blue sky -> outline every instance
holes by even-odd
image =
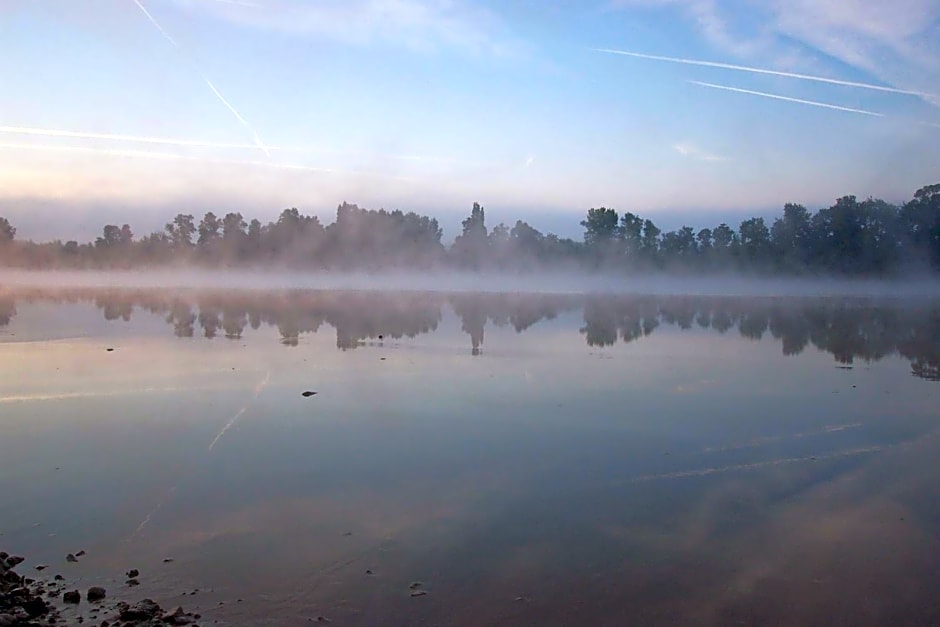
[[[440,0],[5,0],[0,6],[0,153],[0,210],[29,237],[89,235],[105,221],[129,221],[139,233],[157,228],[174,212],[237,211],[268,219],[290,205],[330,220],[339,201],[431,213],[451,232],[474,200],[485,204],[491,223],[523,217],[539,228],[577,235],[579,218],[589,206],[613,206],[676,224],[707,225],[742,214],[771,214],[789,200],[817,208],[846,193],[904,201],[919,186],[940,181],[940,5],[934,0],[730,0],[524,0],[497,2]],[[605,52],[596,49],[733,65],[854,83],[859,86]]]

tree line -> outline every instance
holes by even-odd
[[[0,216],[0,264],[33,268],[131,268],[191,264],[207,267],[255,267],[270,266],[325,270],[426,269],[444,267],[473,271],[496,270],[582,269],[627,272],[659,270],[686,272],[742,271],[759,273],[885,275],[911,270],[940,271],[940,183],[918,189],[911,200],[899,206],[874,198],[839,197],[832,206],[813,212],[801,205],[788,203],[769,226],[761,216],[743,220],[736,229],[725,223],[697,230],[687,225],[664,233],[651,219],[605,207],[590,208],[580,224],[585,230],[582,241],[545,234],[520,219],[511,227],[501,223],[488,229],[483,206],[475,202],[452,245],[445,246],[438,220],[411,212],[364,209],[345,202],[338,206],[334,223],[324,226],[316,216],[303,215],[297,208],[285,209],[276,220],[266,224],[233,211],[220,217],[210,210],[198,220],[191,214],[177,214],[162,230],[137,238],[129,224],[104,226],[101,235],[91,242],[65,241],[38,242],[17,240],[15,226]]]

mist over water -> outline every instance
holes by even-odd
[[[940,298],[940,282],[928,277],[919,279],[835,278],[784,278],[756,277],[737,274],[678,277],[674,274],[658,273],[635,277],[625,277],[610,273],[548,272],[533,274],[439,271],[413,272],[301,272],[288,270],[226,271],[178,268],[171,270],[127,271],[32,271],[0,269],[0,285],[15,287],[80,287],[226,289],[237,290],[291,289],[508,293],[583,293],[757,296],[874,296],[902,298]]]

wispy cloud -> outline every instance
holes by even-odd
[[[401,181],[414,181],[412,178],[378,172],[329,168],[264,160],[244,160],[209,158],[165,152],[115,149],[87,146],[76,146],[23,143],[0,143],[0,150],[75,153],[81,153],[104,156],[180,161],[217,165],[246,166],[298,171],[331,175],[353,175],[391,179]]]
[[[847,107],[816,101],[796,98],[752,90],[698,81],[691,80],[687,82],[705,87],[773,99],[796,103],[840,111],[879,117],[884,117],[883,113],[866,110]]]
[[[682,58],[654,55],[615,49],[594,49],[595,51],[644,59],[699,66],[762,74],[826,83],[843,86],[873,90],[900,94],[920,96],[925,97],[930,95],[922,92],[860,82],[789,72],[703,60]]]
[[[135,4],[149,21],[168,42],[182,54],[186,56],[187,60],[199,74],[205,83],[217,98],[230,112],[236,119],[252,136],[256,145],[269,157],[270,153],[258,134],[248,122],[223,95],[209,78],[199,70],[194,61],[188,56],[180,45],[160,24],[146,8],[140,0],[132,0]]]
[[[18,126],[0,126],[0,134],[87,140],[99,140],[115,142],[229,150],[256,150],[258,145],[251,143],[219,142],[195,139],[176,138],[120,134]],[[333,150],[313,145],[265,145],[269,152],[315,153],[373,159],[475,165],[485,165],[477,162],[471,162],[442,156],[411,154],[397,154]]]
[[[720,162],[727,161],[727,158],[719,155],[713,154],[703,150],[696,145],[690,142],[681,142],[674,145],[673,149],[682,156],[698,160],[710,162]]]
[[[940,80],[940,4],[934,0],[896,0],[892,2],[873,2],[869,0],[769,0],[759,3],[754,2],[726,4],[711,0],[611,0],[612,6],[621,8],[654,7],[676,10],[695,26],[704,39],[720,51],[744,58],[764,57],[773,67],[805,67],[809,64],[831,68],[834,60],[868,74],[905,93],[915,93],[934,106],[940,106],[940,98],[935,93]],[[801,61],[795,66],[791,62],[795,55]]]
[[[253,28],[279,31],[304,36],[323,37],[349,44],[361,45],[379,43],[393,45],[415,50],[432,50],[440,48],[454,48],[473,55],[486,54],[502,55],[516,53],[526,47],[510,34],[504,22],[496,13],[476,3],[465,0],[319,0],[315,2],[304,0],[281,0],[243,11],[211,1],[174,0],[178,5],[187,10],[197,10],[217,18]]]

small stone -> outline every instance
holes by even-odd
[[[130,579],[135,578],[139,576],[139,571],[136,569],[132,569],[126,572],[126,574],[127,578]]]
[[[410,594],[411,597],[418,597],[423,596],[428,594],[427,591],[423,590],[413,590]]]
[[[371,569],[367,569],[365,572],[366,575],[372,575],[374,574],[372,570]]]
[[[81,596],[78,590],[68,591],[63,594],[63,602],[73,604],[79,604],[81,600]]]
[[[135,578],[131,578],[126,581],[126,585],[129,587],[134,587],[139,585],[139,581]]]
[[[128,606],[125,604],[119,606],[121,619],[127,621],[140,621],[149,620],[162,615],[163,611],[152,599],[145,599],[132,606]]]
[[[43,564],[39,564],[35,566],[35,568],[36,570],[41,572],[47,568],[47,566]]]
[[[81,557],[85,555],[86,554],[85,550],[80,550],[76,554],[75,553],[76,557]]]
[[[169,557],[163,559],[163,563],[170,563],[174,561],[173,558],[169,558]]]
[[[108,347],[107,349],[106,347],[106,352],[113,352],[114,350],[114,348],[112,348]]]
[[[106,597],[106,590],[102,587],[98,586],[90,587],[87,593],[87,600],[90,602],[94,602],[102,600]]]
[[[422,587],[422,583],[418,581],[417,581],[410,583],[409,588],[411,590],[416,590]]]
[[[302,393],[303,398],[304,397],[310,397],[317,394],[317,392],[308,390]]]
[[[70,553],[66,556],[66,561],[70,563],[74,563],[78,562],[78,559],[74,554]]]
[[[56,574],[53,579],[56,581],[64,581],[65,578],[60,574]]]

